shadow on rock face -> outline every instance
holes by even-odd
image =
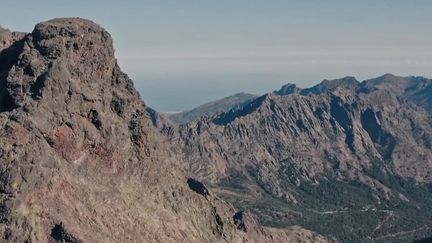
[[[240,212],[236,212],[233,217],[234,224],[236,225],[238,230],[243,230],[241,231],[247,232],[246,226],[244,220],[244,216],[242,211],[238,211]]]
[[[188,178],[187,181],[187,185],[188,183],[189,188],[197,193],[205,196],[209,195],[209,191],[208,190],[204,185],[204,184],[199,181],[192,178]]]
[[[54,242],[59,243],[69,242],[70,243],[83,243],[82,241],[78,239],[68,232],[66,230],[64,227],[63,223],[59,223],[61,224],[57,224],[52,228],[51,232],[51,236],[54,240]]]

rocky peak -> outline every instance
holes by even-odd
[[[392,74],[384,74],[382,76],[364,81],[362,84],[363,87],[368,87],[366,88],[374,89],[387,90],[399,95],[403,95],[406,89],[415,84],[416,82],[406,77],[402,77],[396,76]]]
[[[302,90],[302,94],[310,94],[308,93],[319,94],[325,92],[333,91],[337,89],[355,89],[359,83],[359,82],[356,78],[351,76],[349,76],[339,79],[327,80],[323,80],[322,82],[315,86],[308,89],[306,89]]]
[[[303,89],[299,88],[294,84],[288,83],[284,85],[278,90],[273,93],[283,96],[284,95],[289,95],[295,93],[299,93],[303,95],[313,94],[317,94],[334,91],[337,89],[355,89],[360,83],[356,78],[351,76],[348,76],[343,78],[330,80],[325,79],[320,83],[310,88]]]
[[[334,87],[342,85],[348,85],[357,84],[358,82],[358,81],[355,77],[351,76],[345,76],[345,77],[338,79],[328,80],[326,79],[322,81],[322,84],[327,86],[328,87]]]
[[[116,90],[121,87],[120,91],[127,89],[128,92],[137,93],[131,88],[132,84],[125,74],[121,73],[116,63],[111,36],[101,27],[90,21],[77,18],[66,18],[64,19],[56,19],[40,23],[35,28],[32,33],[27,35],[20,51],[15,53],[16,63],[11,67],[6,78],[4,99],[9,99],[6,103],[10,105],[4,110],[10,110],[16,107],[33,106],[36,101],[46,98],[48,102],[55,98],[57,102],[71,100],[72,94],[78,94],[83,100],[98,101],[104,101],[109,92],[114,92],[112,86],[117,84]],[[65,108],[64,106],[55,109]]]
[[[98,81],[106,79],[116,67],[116,62],[114,54],[113,42],[109,33],[101,27],[91,21],[78,18],[64,18],[62,19],[55,19],[37,24],[32,33],[29,39],[28,45],[35,48],[39,53],[39,58],[44,60],[46,64],[52,65],[56,64],[55,60],[62,62],[69,61],[64,68],[69,72],[71,76],[77,76],[81,74],[92,74],[92,76],[82,78],[80,85],[84,83],[99,83]],[[74,64],[75,68],[69,64]]]
[[[394,82],[396,78],[397,79],[401,77],[398,77],[390,73],[387,73],[374,79],[377,83],[384,82]]]
[[[296,86],[297,85],[290,83],[286,83],[288,84],[283,85],[280,89],[274,92],[275,93],[279,95],[288,95],[290,94],[299,92],[301,89]]]

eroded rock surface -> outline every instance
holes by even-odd
[[[311,88],[301,90],[290,83],[278,91],[258,97],[241,108],[179,126],[175,132],[165,128],[162,132],[169,131],[168,137],[183,147],[184,155],[189,161],[185,167],[194,177],[205,183],[218,195],[242,208],[248,208],[260,215],[265,224],[282,227],[299,224],[307,228],[340,240],[350,242],[366,241],[385,242],[390,240],[411,241],[417,237],[431,235],[432,227],[427,212],[431,212],[432,192],[432,124],[430,93],[431,80],[418,77],[398,77],[388,74],[378,78],[361,82],[352,77],[325,81]]]
[[[287,229],[283,238],[260,226],[258,222],[250,222],[258,229],[252,234],[246,234],[238,231],[231,218],[236,209],[211,194],[203,197],[189,189],[186,178],[179,165],[182,160],[161,137],[154,127],[153,113],[141,100],[130,79],[120,69],[115,59],[112,39],[109,33],[93,22],[77,18],[53,19],[37,25],[31,34],[14,33],[0,29],[0,235],[9,242],[135,242],[283,242],[291,235],[297,237],[291,229]]]

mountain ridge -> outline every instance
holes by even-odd
[[[431,116],[427,99],[415,99],[417,93],[427,94],[430,80],[416,77],[398,78],[391,75],[385,75],[373,80],[359,82],[352,77],[322,83],[309,89],[296,89],[289,85],[287,90],[297,90],[289,94],[270,93],[255,99],[240,109],[201,119],[179,127],[178,131],[170,134],[171,139],[178,141],[190,163],[185,166],[196,177],[210,184],[212,188],[217,188],[221,197],[237,205],[242,204],[259,215],[266,225],[285,227],[297,222],[303,222],[302,226],[329,237],[344,241],[386,241],[385,235],[393,233],[400,227],[400,232],[410,231],[415,227],[421,227],[421,236],[426,237],[432,233],[430,223],[423,215],[428,209],[431,198],[432,152],[432,137]],[[337,225],[341,222],[349,222],[341,232],[319,224],[318,219]],[[325,212],[337,212],[347,209],[347,214],[339,216],[338,221],[332,221]],[[403,236],[391,240],[403,242],[415,239],[414,235]],[[412,223],[403,225],[396,218],[405,218]],[[403,84],[389,88],[388,84],[403,80]],[[340,199],[324,196],[337,194]],[[391,222],[386,210],[392,211]],[[387,221],[388,228],[382,226],[382,221]],[[299,219],[295,213],[307,215]],[[355,217],[363,219],[355,224]],[[266,207],[261,201],[271,202]],[[322,199],[312,195],[321,195]]]
[[[432,80],[421,76],[410,76],[402,77],[388,73],[376,78],[367,79],[360,82],[355,77],[347,76],[343,78],[330,80],[324,80],[318,84],[308,88],[299,88],[294,84],[289,83],[283,86],[278,90],[273,92],[280,95],[289,95],[293,93],[299,93],[303,95],[313,94],[317,94],[334,91],[338,88],[357,90],[363,92],[369,92],[373,89],[390,90],[394,93],[423,107],[429,111],[431,111],[431,106],[432,102],[431,98]]]
[[[252,94],[246,93],[236,93],[236,94],[214,101],[206,103],[190,110],[185,111],[176,113],[168,114],[164,115],[173,122],[179,124],[184,124],[195,120],[203,116],[212,116],[218,113],[226,112],[232,109],[239,109],[243,105],[247,103],[258,96]]]

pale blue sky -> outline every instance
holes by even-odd
[[[272,91],[288,81],[303,87],[312,85],[323,79],[335,78],[349,75],[364,79],[387,73],[402,75],[420,75],[432,77],[432,0],[305,0],[299,1],[277,0],[206,0],[104,1],[76,0],[24,1],[16,0],[1,3],[0,25],[15,30],[30,32],[36,22],[56,17],[75,16],[92,19],[107,29],[113,36],[117,55],[121,66],[134,80],[146,103],[160,111],[176,111],[193,107],[202,103],[241,91],[256,93]]]

